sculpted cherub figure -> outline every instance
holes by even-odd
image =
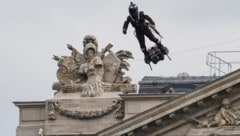
[[[238,125],[239,123],[239,118],[233,109],[232,109],[230,100],[226,98],[222,100],[222,106],[218,112],[215,116],[214,118],[214,122],[220,127],[228,124],[229,125]]]

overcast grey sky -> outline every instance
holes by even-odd
[[[134,30],[130,25],[126,36],[122,34],[122,26],[128,14],[128,10],[129,0],[106,0],[102,1],[96,0],[41,0],[37,1],[27,0],[1,0],[0,3],[0,48],[2,61],[0,70],[1,104],[1,135],[7,136],[11,136],[15,135],[15,131],[18,124],[18,109],[11,103],[14,101],[32,101],[45,100],[53,97],[53,92],[51,88],[53,82],[57,81],[56,74],[57,66],[56,62],[52,60],[52,54],[61,55],[70,55],[70,51],[66,47],[67,43],[71,44],[82,52],[82,41],[84,36],[89,34],[96,35],[100,48],[104,47],[109,43],[115,45],[112,49],[116,51],[123,49],[131,51],[136,59],[130,61],[131,67],[127,74],[133,78],[135,84],[145,76],[175,76],[181,72],[187,72],[191,75],[199,76],[202,75],[209,75],[209,68],[206,64],[206,56],[209,51],[236,50],[240,50],[240,0],[138,0],[132,0],[139,5],[139,10],[143,10],[147,14],[151,16],[156,23],[156,27],[164,37],[162,43],[169,48],[172,61],[166,60],[155,65],[152,65],[154,71],[150,71],[149,66],[144,64],[143,59],[143,55],[139,48],[138,41],[133,35]],[[234,55],[222,56],[228,60],[240,60],[240,55]],[[146,39],[148,47],[154,45]],[[235,65],[234,69],[239,68],[239,65]]]

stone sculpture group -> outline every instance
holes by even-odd
[[[108,44],[105,48],[104,47],[100,53],[98,50],[98,43],[95,36],[90,35],[85,35],[83,42],[83,55],[75,48],[71,45],[67,45],[68,49],[72,51],[71,56],[67,56],[59,57],[54,55],[53,59],[58,61],[58,65],[59,69],[57,71],[57,77],[59,81],[53,84],[53,90],[57,90],[57,92],[69,93],[80,92],[82,97],[92,97],[101,96],[104,91],[136,91],[136,85],[131,83],[131,79],[129,76],[125,76],[124,69],[129,71],[129,63],[125,60],[133,58],[132,53],[128,51],[122,50],[115,53],[110,49],[114,46],[112,44]]]

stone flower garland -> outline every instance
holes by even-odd
[[[68,110],[68,109],[61,106],[60,102],[54,102],[54,106],[56,111],[60,114],[66,117],[67,117],[75,119],[92,119],[102,117],[110,113],[116,109],[120,107],[121,107],[121,100],[117,99],[118,100],[114,100],[113,103],[105,108],[101,109],[85,110],[80,111],[72,110]]]

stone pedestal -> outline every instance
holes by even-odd
[[[46,118],[45,111],[45,101],[34,101],[29,102],[14,102],[15,105],[19,107],[19,126],[17,127],[16,136],[39,136],[39,130],[42,128],[44,128]]]
[[[118,116],[121,108],[119,93],[115,92],[105,92],[102,96],[98,97],[81,97],[81,93],[68,93],[64,94],[60,93],[56,94],[54,98],[41,102],[15,102],[15,105],[20,108],[20,121],[19,125],[17,129],[17,136],[24,136],[28,135],[35,136],[39,136],[41,132],[46,136],[59,135],[66,135],[70,136],[77,135],[90,135],[119,122],[123,118]]]
[[[47,103],[52,102],[57,102],[61,105],[59,110],[56,110],[57,114],[56,119],[46,120],[45,131],[46,135],[70,134],[93,134],[97,132],[118,122],[120,120],[115,117],[117,106],[117,102],[120,98],[117,93],[108,92],[99,97],[93,97],[95,98],[87,97],[81,97],[81,93],[76,93],[58,94],[52,99],[47,100]]]

